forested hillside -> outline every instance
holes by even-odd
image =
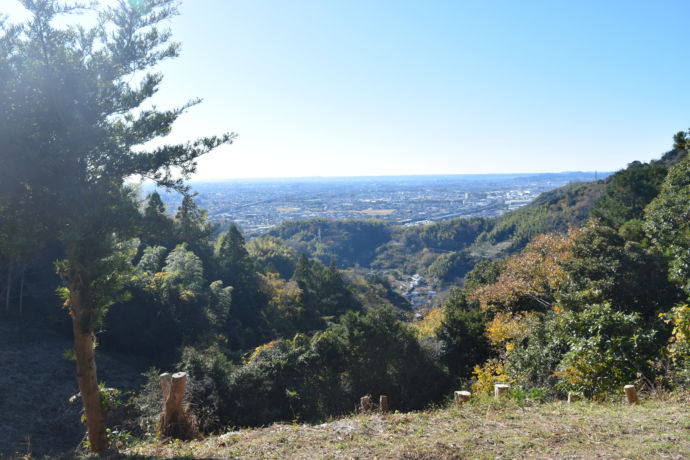
[[[513,400],[555,401],[569,394],[592,401],[610,400],[625,384],[634,384],[644,396],[688,391],[690,370],[690,133],[676,133],[672,150],[656,162],[635,162],[601,182],[572,184],[542,195],[534,203],[495,219],[469,218],[413,227],[397,227],[374,221],[304,221],[287,223],[248,242],[235,225],[218,234],[184,182],[196,169],[196,158],[236,138],[230,133],[147,149],[169,133],[175,120],[195,102],[165,112],[142,104],[154,94],[162,78],[150,68],[179,51],[158,23],[176,13],[173,1],[120,2],[114,9],[106,8],[93,31],[60,25],[59,17],[73,11],[52,0],[26,2],[34,18],[22,26],[0,25],[0,127],[3,141],[0,162],[0,236],[1,322],[14,333],[0,338],[0,362],[14,362],[3,382],[21,382],[23,392],[0,388],[0,414],[20,407],[59,420],[85,421],[87,447],[97,453],[163,435],[170,421],[161,424],[161,371],[185,371],[189,377],[185,409],[173,424],[177,438],[198,438],[233,427],[265,426],[277,421],[320,422],[352,413],[364,395],[388,397],[390,411],[408,412],[446,403],[453,390],[470,388],[476,399],[492,394],[495,382],[511,383]],[[41,391],[44,398],[63,398],[70,386],[59,387],[67,372],[64,364],[75,365],[82,413],[62,406],[12,400]],[[126,180],[133,176],[146,177],[183,195],[180,206],[170,214],[156,192],[144,196]],[[26,371],[35,371],[42,359],[61,359],[54,372],[58,391],[52,392],[16,364],[28,357],[23,347],[39,354]],[[403,295],[423,283],[448,291],[436,309],[416,311]],[[0,455],[12,455],[47,428],[41,422],[23,434],[14,428]],[[123,374],[145,370],[145,379],[110,377],[125,364]],[[36,455],[59,453],[48,443],[40,443]],[[40,347],[41,329],[54,347]],[[401,289],[400,280],[410,275],[412,282]]]
[[[201,432],[211,432],[225,426],[263,425],[278,420],[316,421],[350,412],[362,394],[387,394],[396,410],[420,409],[443,400],[453,387],[470,385],[475,393],[489,392],[495,382],[508,382],[545,400],[572,391],[591,398],[604,398],[625,383],[636,382],[649,390],[672,389],[690,382],[688,355],[687,225],[690,160],[681,148],[672,152],[674,162],[633,163],[604,182],[572,185],[552,192],[527,207],[497,219],[463,219],[412,228],[389,227],[377,222],[310,221],[287,224],[270,235],[246,242],[235,226],[218,236],[191,199],[185,199],[173,217],[169,217],[155,192],[141,201],[138,232],[124,248],[130,269],[121,291],[127,294],[111,307],[98,334],[100,348],[161,369],[185,370],[191,377],[189,400]],[[43,266],[62,252],[57,243],[37,257],[24,261],[22,311],[19,307],[21,278],[5,268],[11,290],[7,291],[5,317],[32,318],[50,329],[67,331],[66,319],[58,313],[58,298],[49,294],[58,282]],[[442,308],[429,312],[422,321],[409,323],[404,312],[410,308],[386,276],[373,274],[372,269],[405,271],[421,253],[413,268],[427,271],[455,272],[458,276],[439,280],[463,280],[449,295]],[[128,404],[127,418],[116,421],[137,436],[157,418],[157,371],[151,371],[149,384],[142,387]],[[503,243],[505,248],[490,259],[475,249]],[[354,248],[349,244],[353,237],[364,242]],[[339,268],[334,261],[345,259],[347,269]],[[395,251],[404,254],[398,266]]]
[[[433,279],[442,285],[461,279],[478,260],[499,258],[524,247],[531,238],[544,232],[564,231],[585,221],[595,203],[607,186],[606,181],[575,183],[542,194],[534,202],[496,218],[459,218],[427,225],[407,227],[397,226],[375,221],[331,221],[323,219],[286,222],[270,232],[268,237],[253,239],[254,245],[276,236],[296,252],[319,258],[324,264],[334,260],[340,268],[360,267],[382,271],[398,275],[420,273]]]
[[[542,233],[556,231],[565,231],[570,226],[580,225],[589,215],[590,211],[606,186],[604,181],[585,183],[576,183],[542,194],[532,203],[522,208],[513,211],[498,218],[492,228],[478,237],[478,242],[486,242],[492,244],[509,243],[508,248],[512,250],[520,249],[535,236]]]

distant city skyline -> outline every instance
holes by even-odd
[[[485,173],[455,174],[451,173],[445,174],[395,174],[373,175],[359,175],[355,176],[339,175],[287,176],[255,177],[220,178],[202,179],[192,178],[189,183],[224,182],[262,181],[271,182],[275,181],[306,182],[318,181],[322,180],[327,182],[334,181],[346,181],[351,179],[355,181],[380,180],[392,180],[417,178],[421,179],[434,178],[455,178],[459,177],[470,178],[484,179],[491,176],[502,177],[524,177],[546,175],[552,174],[557,175],[563,175],[572,174],[583,175],[588,174],[592,176],[592,180],[603,179],[616,171],[548,171],[544,172],[491,173]],[[150,181],[146,181],[153,189],[156,185]]]
[[[557,172],[564,171],[615,171],[636,160],[649,161],[671,148],[673,133],[690,127],[690,95],[684,77],[690,70],[685,54],[684,19],[690,15],[690,3],[682,1],[601,1],[557,2],[543,0],[478,2],[462,1],[381,1],[185,0],[171,26],[174,39],[182,43],[182,56],[161,65],[164,81],[153,101],[160,108],[174,107],[198,96],[205,100],[182,117],[168,140],[177,141],[228,131],[238,132],[239,140],[201,159],[195,181],[253,178],[318,177]],[[17,0],[3,0],[0,10],[15,21],[25,17]]]
[[[286,221],[318,218],[332,220],[363,219],[378,219],[395,225],[416,226],[463,217],[494,217],[527,204],[543,193],[568,184],[579,187],[578,183],[591,180],[591,173],[573,173],[521,174],[400,176],[337,178],[236,179],[232,181],[191,182],[192,190],[196,193],[195,200],[201,208],[208,212],[208,219],[225,230],[231,223],[238,225],[245,234],[254,236],[268,231]],[[176,192],[162,190],[160,195],[169,213],[174,213],[182,201],[182,196]],[[148,183],[142,190],[142,197],[156,188]]]

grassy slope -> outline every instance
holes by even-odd
[[[647,401],[633,408],[622,404],[560,403],[520,406],[509,403],[503,408],[493,403],[469,404],[464,407],[417,413],[382,415],[359,415],[316,426],[279,424],[264,428],[243,430],[188,443],[174,442],[149,442],[133,447],[115,458],[185,458],[292,459],[315,458],[360,459],[409,459],[512,458],[520,457],[543,458],[688,458],[690,452],[690,393],[685,398],[672,401]]]

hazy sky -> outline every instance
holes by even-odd
[[[649,161],[670,148],[672,133],[690,127],[690,61],[687,57],[690,1],[548,1],[220,0],[186,0],[171,25],[175,38],[183,43],[182,56],[161,66],[166,78],[155,102],[163,109],[199,96],[205,100],[183,117],[172,136],[175,140],[228,131],[239,133],[237,143],[202,158],[197,179],[255,177],[532,172],[576,170],[617,170],[633,160]],[[0,0],[0,10],[15,16],[17,0]]]

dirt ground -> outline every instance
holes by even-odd
[[[69,398],[78,393],[75,363],[64,357],[63,352],[72,348],[71,339],[48,330],[38,325],[28,325],[22,321],[0,319],[0,459],[12,458],[30,453],[35,457],[60,454],[70,451],[80,443],[84,435],[84,427],[81,422],[81,401],[70,403]],[[130,387],[138,378],[138,373],[120,359],[99,353],[97,360],[99,379],[108,385],[120,388]]]

